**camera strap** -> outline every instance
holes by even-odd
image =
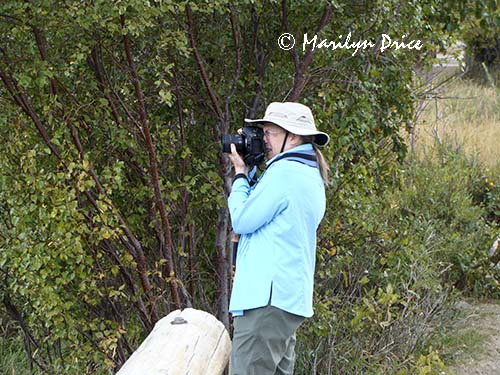
[[[286,134],[284,139],[282,145],[280,152],[281,154],[284,151],[288,137],[290,133],[289,131],[286,131]]]
[[[274,163],[280,160],[285,159],[290,159],[288,160],[299,162],[308,166],[317,168],[318,166],[317,159],[316,155],[314,151],[312,151],[307,153],[301,152],[296,152],[286,153],[278,157],[274,160],[268,165],[267,165],[266,169],[268,168]]]
[[[249,178],[249,184],[251,187],[257,183],[258,181],[257,173],[256,172],[250,180]],[[260,171],[260,168],[259,169]]]
[[[276,162],[280,160],[285,159],[298,162],[314,168],[318,168],[318,164],[316,155],[313,149],[312,151],[300,152],[294,152],[286,153],[277,157],[269,164],[263,170],[259,169],[262,173],[258,179],[256,173],[249,181],[250,187],[256,184],[270,166]]]

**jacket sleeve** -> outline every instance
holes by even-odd
[[[273,167],[266,171],[253,190],[251,189],[247,180],[242,178],[235,180],[228,201],[232,224],[234,232],[240,234],[247,234],[252,233],[268,223],[288,206],[287,193],[286,193],[289,182],[284,179],[284,175],[280,172],[279,164],[275,164]]]

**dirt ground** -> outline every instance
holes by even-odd
[[[456,350],[454,357],[454,363],[450,368],[450,373],[456,375],[500,375],[500,301],[495,302],[470,304],[466,302],[462,302],[457,306],[463,313],[463,318],[457,324],[457,330],[464,341]]]

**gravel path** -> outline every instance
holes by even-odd
[[[465,314],[465,318],[459,323],[457,328],[463,332],[473,332],[482,337],[479,346],[470,350],[464,345],[456,355],[455,360],[456,364],[450,367],[450,372],[455,375],[500,375],[500,303],[483,303],[472,305],[465,303],[461,303],[459,308],[463,310]]]

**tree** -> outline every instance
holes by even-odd
[[[40,0],[28,2],[9,0],[0,6],[1,143],[0,148],[0,267],[3,276],[0,294],[5,311],[18,323],[26,339],[26,347],[31,360],[48,373],[83,365],[87,371],[122,365],[135,346],[160,317],[179,307],[194,306],[214,313],[229,327],[228,302],[231,275],[228,210],[225,204],[232,180],[228,157],[220,152],[219,137],[240,127],[244,118],[258,116],[271,100],[300,100],[313,108],[320,127],[331,134],[335,142],[325,153],[335,169],[335,187],[329,192],[332,203],[341,187],[362,182],[368,190],[380,188],[393,174],[396,159],[404,157],[405,148],[398,130],[411,122],[413,99],[412,85],[414,63],[425,59],[445,39],[446,24],[454,23],[465,2],[433,0],[402,2],[394,0],[382,1],[259,2],[249,1],[69,1]],[[423,49],[398,48],[380,49],[382,33],[400,41],[422,40]],[[304,44],[305,35],[326,41],[341,41],[344,45],[335,49]],[[276,41],[285,31],[295,37],[297,44],[289,50],[280,49]],[[352,43],[364,40],[374,42],[372,47],[357,50],[347,41],[348,35]]]

